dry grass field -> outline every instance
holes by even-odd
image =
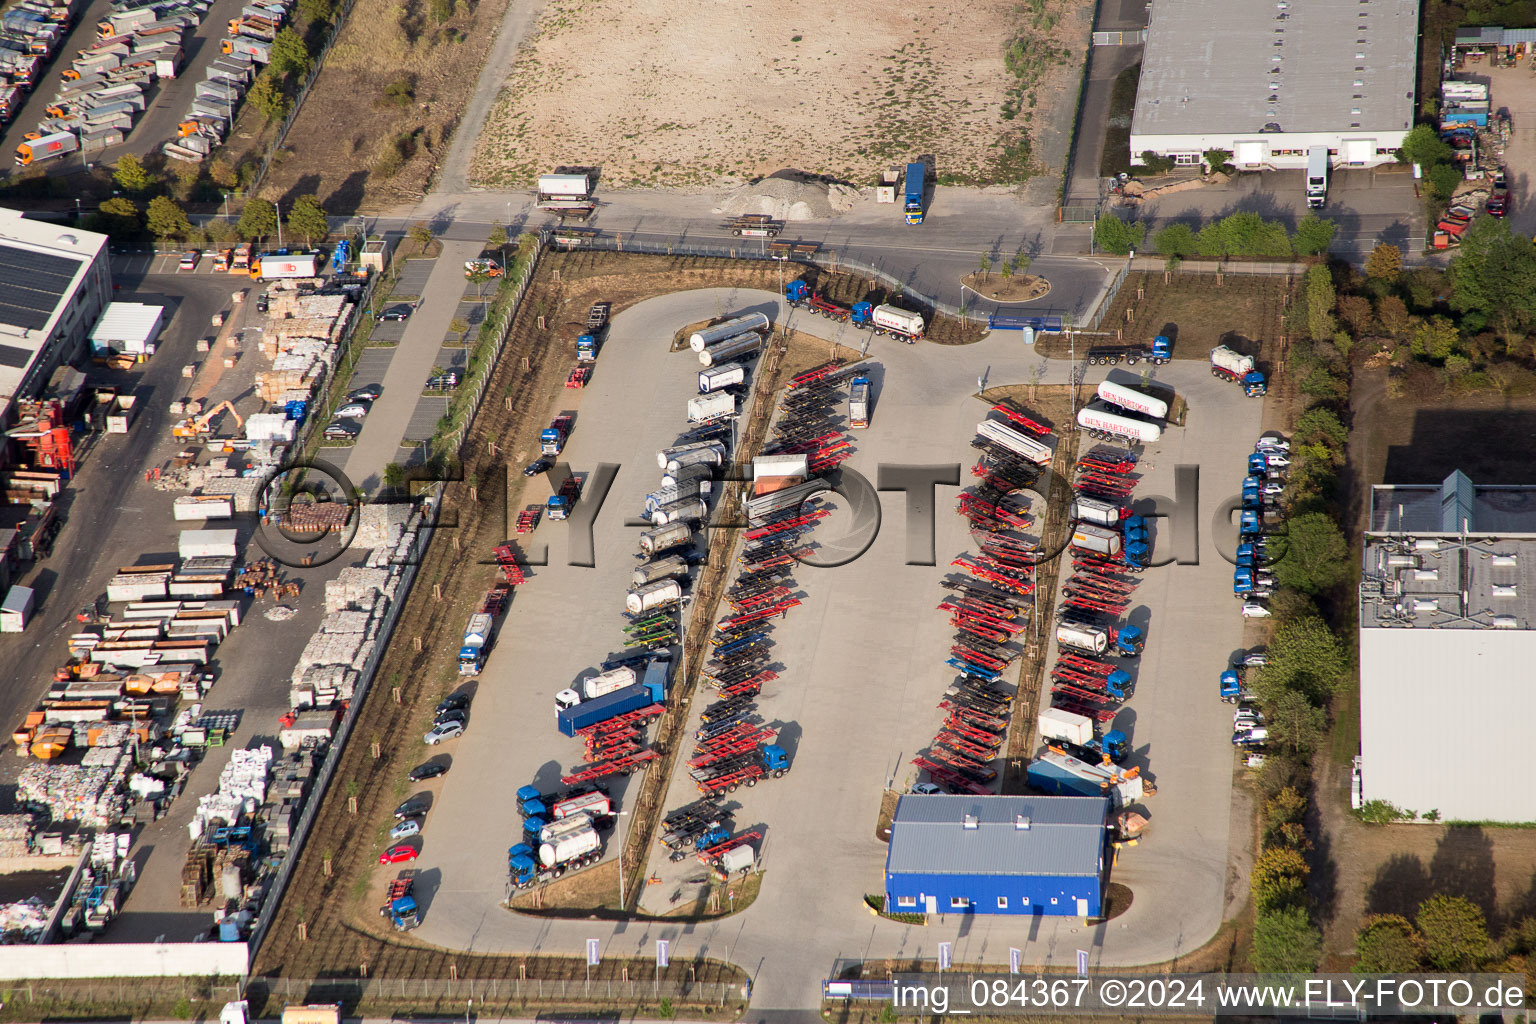
[[[598,165],[606,185],[701,186],[743,181],[788,167],[868,184],[882,167],[933,153],[940,180],[960,183],[1019,182],[1038,170],[1036,130],[1075,98],[1093,8],[1081,0],[992,0],[910,7],[873,0],[699,3],[694,0],[549,0],[531,42],[524,46],[479,141],[472,176],[479,185],[517,187],[556,165]]]

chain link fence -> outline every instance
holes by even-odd
[[[434,533],[435,511],[441,505],[443,485],[438,484],[435,491],[426,501],[429,508],[416,508],[406,525],[407,533],[413,531],[414,543],[404,559],[394,596],[386,610],[377,635],[378,641],[359,673],[352,699],[323,761],[292,836],[290,849],[282,862],[248,940],[248,948],[253,959],[273,921],[284,893],[327,793],[350,735],[363,708],[399,617],[405,606],[418,568],[424,559]]]
[[[750,983],[704,982],[692,980],[693,968],[676,965],[654,971],[642,969],[633,977],[601,977],[554,979],[513,977],[481,979],[404,979],[386,978],[338,979],[251,978],[246,991],[254,1006],[265,1001],[269,1013],[274,1003],[340,1004],[347,1008],[398,1003],[456,1004],[462,1008],[476,1008],[482,1014],[499,1004],[597,1002],[629,1003],[665,999],[722,1006],[731,1001],[748,1001]],[[592,974],[609,974],[594,968]]]

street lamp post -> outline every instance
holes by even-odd
[[[625,886],[624,861],[626,849],[625,844],[625,823],[622,819],[628,817],[629,811],[620,811],[615,816],[620,819],[618,826],[618,846],[620,911],[625,907]]]

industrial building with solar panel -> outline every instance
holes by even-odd
[[[35,395],[59,366],[83,356],[87,333],[110,300],[112,289],[106,235],[24,218],[18,211],[0,208],[0,423],[8,425],[14,420],[14,399]]]

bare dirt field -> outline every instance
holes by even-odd
[[[420,198],[449,143],[506,10],[506,0],[357,0],[339,37],[262,185],[262,196],[287,203],[300,194],[314,194],[333,216]],[[256,113],[247,109],[240,120],[243,129]]]
[[[1093,6],[1080,0],[992,0],[911,8],[870,0],[828,4],[809,0],[724,4],[676,0],[552,0],[541,15],[533,41],[522,50],[479,141],[472,178],[490,187],[520,186],[555,165],[599,165],[605,184],[687,186],[745,181],[788,167],[866,184],[887,165],[934,153],[938,178],[962,183],[1019,182],[1040,169],[1040,128],[1064,107],[1067,124],[1072,118]]]

